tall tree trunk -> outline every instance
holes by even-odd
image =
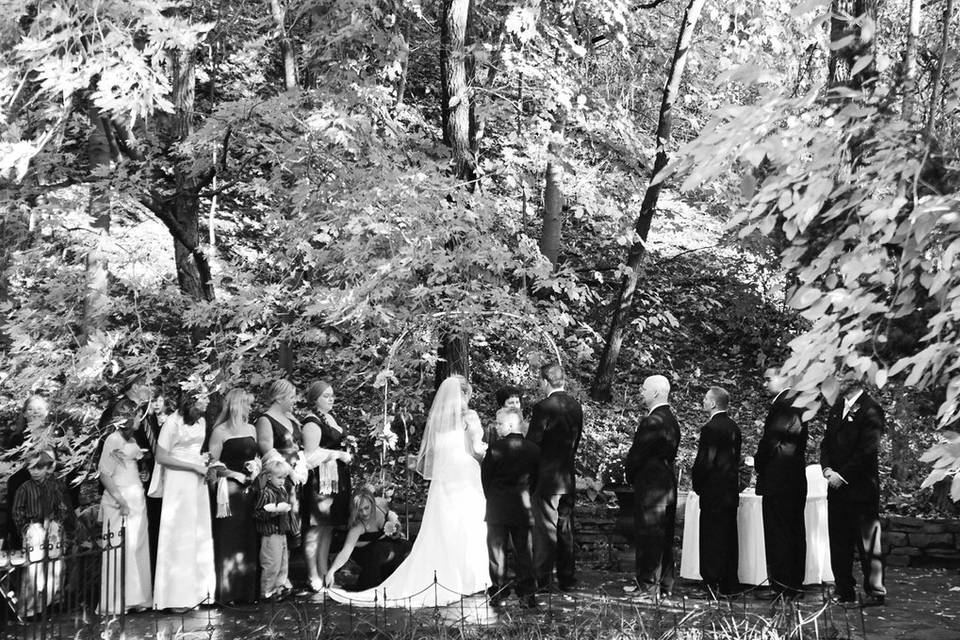
[[[88,165],[90,174],[99,177],[91,183],[88,207],[88,214],[91,219],[93,245],[86,255],[83,333],[85,338],[104,327],[108,306],[108,295],[109,267],[105,249],[105,245],[109,238],[111,222],[111,207],[110,188],[103,181],[110,166],[112,157],[107,124],[97,109],[91,106],[89,112],[91,127],[87,143]]]
[[[690,0],[683,18],[662,98],[656,134],[656,155],[650,183],[646,191],[635,225],[638,238],[631,247],[627,259],[628,273],[623,277],[612,311],[612,316],[603,351],[592,386],[591,397],[599,401],[608,401],[612,396],[611,390],[617,362],[622,344],[624,331],[627,326],[639,277],[640,267],[646,253],[646,241],[662,187],[657,178],[667,164],[667,145],[671,136],[673,124],[672,110],[678,94],[690,46],[705,0]]]
[[[874,47],[878,0],[832,0],[831,7],[830,36],[831,47],[828,59],[828,87],[844,86],[854,89],[861,89],[876,77],[875,63],[872,61],[855,75],[851,73],[858,60],[865,56],[871,55]],[[865,30],[861,27],[864,21],[872,22],[873,28]],[[841,43],[849,37],[846,44]]]
[[[211,301],[215,296],[208,259],[201,246],[200,219],[199,187],[197,178],[182,159],[176,159],[173,172],[174,197],[162,206],[168,210],[163,218],[173,234],[177,276],[180,290],[192,299]],[[195,62],[193,50],[178,49],[170,52],[174,113],[166,117],[166,140],[171,149],[188,137],[192,130],[195,93]]]
[[[471,99],[467,82],[467,50],[466,35],[472,4],[470,0],[443,0],[441,15],[441,115],[444,132],[444,142],[450,146],[455,176],[466,184],[466,188],[471,191],[476,187],[475,157],[471,149],[470,110]],[[456,373],[469,377],[470,370],[469,355],[470,336],[449,326],[442,331],[438,351],[439,358],[434,380],[437,386],[449,375]]]
[[[910,0],[907,39],[904,54],[904,59],[902,115],[905,120],[911,120],[913,116],[915,99],[917,72],[917,51],[920,32],[921,0]]]
[[[444,139],[451,148],[455,173],[459,179],[472,183],[476,180],[475,159],[471,149],[470,110],[471,99],[467,82],[467,54],[466,37],[468,17],[472,6],[470,0],[444,0],[441,27],[441,66],[444,71],[442,78],[442,89],[443,103],[441,107],[447,110]]]
[[[288,34],[285,23],[286,11],[286,7],[281,0],[269,0],[271,11],[277,31],[283,64],[285,90],[290,91],[296,90],[298,86],[296,75],[296,65],[293,46]]]
[[[942,86],[945,81],[944,75],[950,39],[950,33],[952,24],[953,0],[946,0],[943,17],[939,59],[931,81],[932,89],[924,135],[929,144],[934,132],[935,120],[942,94]]]
[[[549,160],[546,167],[545,184],[543,200],[543,222],[539,245],[541,252],[555,267],[558,260],[562,234],[562,219],[563,197],[561,185],[561,169],[555,160]]]

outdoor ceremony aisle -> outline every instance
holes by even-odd
[[[469,637],[494,637],[495,632],[517,640],[535,635],[550,637],[613,638],[621,631],[637,632],[642,627],[648,631],[668,630],[675,622],[693,627],[721,611],[742,620],[744,613],[769,617],[771,605],[751,597],[732,601],[732,605],[712,606],[704,600],[673,598],[658,609],[650,605],[634,605],[621,588],[631,577],[626,573],[581,571],[581,588],[570,594],[541,595],[539,611],[522,611],[512,598],[500,612],[486,606],[485,598],[476,596],[450,606],[412,612],[404,610],[354,610],[316,595],[280,603],[230,608],[208,608],[182,615],[138,614],[126,617],[126,638],[214,640],[251,640],[270,637],[298,638],[303,637],[368,637],[373,628],[384,630],[388,637],[453,637],[462,631]],[[956,640],[960,635],[960,574],[957,570],[935,569],[891,568],[888,572],[888,606],[863,609],[862,622],[859,609],[833,606],[820,618],[819,637],[864,638],[871,640]],[[820,594],[810,591],[799,607],[804,618],[814,613],[820,602]],[[694,592],[695,583],[681,582],[679,592]],[[825,629],[831,623],[841,635],[829,636]],[[805,628],[804,637],[816,637],[812,626]]]

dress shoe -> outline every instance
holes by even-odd
[[[856,602],[856,593],[835,593],[830,598],[831,602],[842,604],[850,604]]]
[[[866,595],[862,604],[863,607],[872,606],[885,606],[885,595],[881,594],[869,594]]]

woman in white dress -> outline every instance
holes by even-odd
[[[207,404],[206,399],[189,397],[181,406],[180,410],[165,421],[156,444],[156,461],[160,470],[152,479],[149,495],[163,498],[161,516],[154,587],[154,609],[186,610],[205,602],[213,602],[216,584],[209,495],[206,484],[207,465],[201,451],[205,435],[205,422],[202,416]]]
[[[430,484],[420,530],[406,559],[386,580],[377,587],[358,592],[349,592],[334,588],[329,589],[329,595],[335,600],[361,606],[421,607],[450,604],[467,595],[485,590],[489,583],[486,542],[485,501],[481,483],[479,461],[484,453],[483,430],[476,412],[468,408],[470,388],[463,376],[451,376],[441,384],[431,408],[415,468]]]
[[[105,489],[101,502],[101,513],[103,524],[103,547],[110,550],[104,554],[101,573],[101,594],[99,606],[99,615],[118,615],[124,610],[139,610],[149,608],[152,603],[149,539],[147,524],[145,496],[137,462],[144,456],[129,425],[123,425],[106,437],[98,465],[101,482]],[[120,589],[121,557],[119,553],[119,533],[124,526],[124,545],[126,555],[124,569],[124,594]]]

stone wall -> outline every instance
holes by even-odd
[[[883,540],[883,551],[889,566],[925,566],[960,567],[960,519],[923,520],[918,518],[899,516],[886,516],[882,518]],[[633,527],[631,514],[622,514],[614,504],[598,503],[578,503],[575,514],[576,537],[581,560],[588,563],[617,571],[632,571],[634,564],[634,552],[631,534]],[[678,497],[677,520],[675,538],[675,551],[678,564],[684,524],[683,518],[686,494],[682,491]],[[410,530],[415,535],[422,514],[418,508],[410,513]]]
[[[960,519],[935,519],[925,520],[913,517],[897,516],[887,516],[882,518],[883,546],[887,564],[891,566],[929,566],[960,567]]]

